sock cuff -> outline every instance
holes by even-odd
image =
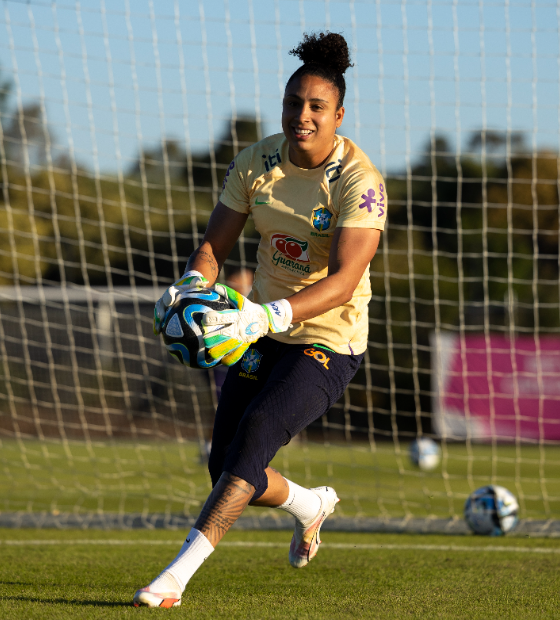
[[[214,551],[214,547],[213,546],[203,533],[193,527],[190,531],[186,538],[185,542],[189,543],[190,540],[190,547],[196,546],[197,549],[204,550],[208,551],[208,555]]]
[[[187,536],[179,553],[175,560],[162,572],[171,574],[180,586],[181,591],[183,591],[187,583],[194,573],[199,567],[209,556],[214,550],[214,548],[205,535],[193,527]]]
[[[312,489],[308,489],[300,486],[286,479],[289,489],[288,499],[281,505],[277,507],[289,513],[302,523],[306,523],[311,519],[315,519],[321,507],[322,500],[316,492]]]
[[[290,506],[293,502],[295,498],[296,489],[298,485],[285,478],[284,479],[288,485],[288,497],[284,503],[275,508],[281,509],[285,509]]]

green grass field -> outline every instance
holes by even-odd
[[[308,487],[330,484],[335,487],[342,500],[336,512],[341,516],[390,517],[416,516],[461,517],[465,499],[472,490],[491,482],[508,487],[519,499],[521,518],[560,519],[560,445],[540,448],[536,446],[500,446],[451,444],[445,448],[440,466],[433,472],[421,472],[409,462],[406,443],[397,446],[391,442],[378,442],[373,450],[368,444],[328,445],[299,442],[288,445],[279,452],[273,463],[283,474]],[[149,442],[136,443],[123,441],[93,443],[25,440],[21,442],[2,439],[0,443],[0,510],[67,512],[105,511],[111,512],[168,513],[196,516],[210,489],[207,468],[200,461],[200,451],[197,443]],[[262,509],[249,509],[249,514],[262,514]]]
[[[243,618],[270,619],[417,618],[519,619],[560,617],[560,539],[494,538],[475,537],[325,533],[320,553],[309,566],[299,570],[291,569],[287,560],[290,532],[230,532],[188,585],[181,608],[169,610],[134,609],[130,603],[135,590],[148,583],[175,554],[182,542],[182,533],[165,531],[136,531],[114,532],[91,531],[0,530],[0,615],[1,619],[115,618],[168,616],[195,619]]]
[[[399,535],[324,532],[321,553],[309,566],[296,572],[287,562],[290,532],[232,531],[190,583],[180,609],[166,610],[133,609],[131,602],[135,589],[147,584],[176,553],[186,532],[171,531],[0,530],[0,618],[117,618],[140,614],[165,613],[187,618],[330,618],[559,618],[560,539],[510,537],[495,539],[466,536]],[[448,445],[439,468],[427,474],[409,464],[406,444],[378,443],[373,450],[366,444],[324,446],[300,441],[280,451],[273,464],[287,476],[306,486],[332,483],[342,500],[335,513],[341,516],[390,517],[461,516],[464,500],[470,490],[492,481],[510,488],[520,500],[522,518],[560,518],[560,448]],[[95,443],[1,440],[0,445],[0,510],[67,512],[108,511],[197,515],[209,489],[209,480],[196,443],[131,442]],[[248,515],[267,514],[262,509],[248,508]]]

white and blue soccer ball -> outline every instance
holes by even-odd
[[[510,491],[503,487],[496,485],[489,485],[480,488],[473,492],[466,501],[464,509],[465,519],[470,528],[475,534],[491,536],[500,536],[514,529],[518,522],[518,516],[519,506],[516,498]]]
[[[424,471],[430,471],[436,468],[440,462],[440,449],[437,443],[431,439],[423,437],[417,439],[410,444],[409,455],[412,463]]]

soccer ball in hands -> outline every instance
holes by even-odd
[[[410,444],[409,455],[412,463],[424,471],[430,471],[434,469],[439,465],[440,459],[440,448],[431,438],[418,438]]]
[[[493,485],[488,485],[478,489],[469,496],[465,504],[464,511],[465,519],[471,530],[476,534],[492,536],[500,536],[514,529],[518,522],[518,516],[519,505],[514,495],[504,487]]]
[[[221,311],[233,308],[228,299],[215,291],[204,287],[196,287],[183,293],[177,302],[170,307],[164,319],[161,332],[165,346],[171,355],[180,363],[198,369],[207,369],[216,365],[220,362],[209,356],[204,344],[201,319],[204,314],[212,310]]]

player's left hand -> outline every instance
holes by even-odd
[[[205,287],[208,281],[199,271],[189,270],[184,273],[182,277],[173,284],[165,291],[160,299],[156,303],[154,309],[153,330],[155,335],[159,335],[167,312],[181,297],[183,293],[190,289],[198,287]]]
[[[215,359],[221,359],[222,364],[230,366],[238,361],[251,344],[269,332],[277,333],[289,329],[292,317],[291,306],[287,300],[280,300],[261,305],[253,303],[243,296],[229,287],[218,284],[213,289],[228,297],[235,309],[218,312],[212,311],[204,314],[202,320],[205,344],[211,357]]]

